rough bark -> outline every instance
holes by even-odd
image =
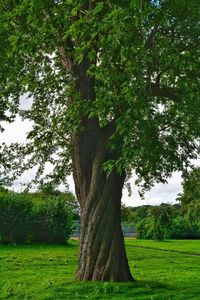
[[[81,226],[77,279],[82,280],[105,281],[109,280],[114,281],[129,281],[133,280],[129,269],[121,226],[120,214],[121,210],[121,202],[122,190],[125,178],[125,173],[120,175],[113,171],[108,175],[102,168],[103,164],[106,160],[115,158],[116,154],[111,151],[108,146],[108,141],[114,131],[113,125],[111,124],[101,129],[97,118],[90,118],[83,116],[81,120],[82,131],[78,134],[74,134],[72,138],[73,166],[73,173],[77,197],[81,208],[81,216],[80,220]],[[81,63],[76,69],[76,88],[80,95],[81,100],[95,101],[95,79],[88,76],[87,72],[91,64],[86,54]]]
[[[81,208],[81,227],[78,270],[77,275],[77,279],[82,280],[105,281],[129,281],[133,279],[130,273],[124,245],[124,241],[121,226],[120,214],[122,190],[125,178],[125,174],[120,175],[115,172],[113,172],[108,175],[102,170],[102,163],[112,155],[108,147],[108,139],[111,133],[111,128],[100,129],[96,119],[89,119],[84,121],[84,131],[80,136],[73,139],[74,153],[73,161],[74,165],[74,177],[77,195]]]

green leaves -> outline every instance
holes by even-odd
[[[19,98],[26,93],[33,101],[32,109],[27,112],[20,111],[20,114],[34,122],[33,130],[28,136],[31,145],[26,152],[24,145],[22,157],[33,153],[30,163],[22,165],[24,169],[39,163],[44,166],[46,160],[54,163],[58,181],[63,179],[71,170],[71,135],[76,132],[78,134],[84,129],[80,126],[82,118],[97,118],[102,130],[111,124],[115,125],[115,131],[110,139],[109,147],[117,150],[117,157],[106,162],[104,166],[109,173],[114,168],[121,172],[123,168],[135,170],[139,177],[139,182],[145,181],[144,185],[148,188],[156,181],[164,181],[175,170],[185,170],[190,163],[190,159],[198,156],[198,141],[200,134],[200,107],[199,12],[199,7],[195,1],[161,1],[157,2],[147,1],[142,8],[141,1],[102,1],[93,2],[77,0],[59,1],[30,1],[22,0],[17,3],[10,1],[0,3],[0,12],[2,19],[0,26],[0,42],[1,46],[0,57],[0,119],[7,119],[7,110],[12,116],[19,111]],[[94,83],[95,97],[91,102],[80,98],[79,87],[84,74],[77,74],[79,67],[87,57],[88,62],[85,74]],[[151,37],[150,47],[145,46]],[[19,155],[17,150],[15,155]]]
[[[199,185],[200,179],[200,169],[199,167],[195,169],[194,169],[188,174],[187,178],[183,181],[182,186],[183,184],[183,194],[179,195],[179,196],[178,200],[180,201],[182,206],[185,207],[194,201],[199,201],[200,197],[200,183]]]
[[[0,243],[25,243],[38,242],[65,243],[71,232],[72,220],[72,211],[70,205],[67,201],[68,195],[63,196],[55,195],[49,195],[43,198],[38,194],[18,193],[13,193],[3,190],[5,191],[0,191],[0,234],[1,238]]]

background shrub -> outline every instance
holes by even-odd
[[[175,213],[174,208],[173,206],[166,204],[161,204],[163,205],[150,207],[148,211],[148,217],[145,218],[136,224],[137,237],[142,239],[146,239],[163,240],[170,237],[171,232],[173,225],[173,218]]]
[[[195,200],[188,204],[183,207],[179,205],[162,204],[159,206],[145,206],[142,210],[142,207],[136,207],[132,208],[126,207],[126,213],[122,216],[128,216],[129,224],[133,225],[135,229],[137,238],[142,239],[147,239],[162,240],[171,238],[174,239],[200,239],[200,200]],[[127,214],[127,210],[131,211]]]
[[[57,196],[50,196],[47,198],[40,198],[27,193],[0,192],[0,243],[14,243],[37,242],[64,243],[71,233],[72,221],[72,210],[67,202],[64,198]]]
[[[178,218],[174,220],[174,226],[171,233],[170,238],[175,239],[199,239],[200,237],[200,230],[197,228],[188,224],[187,221],[183,218]]]

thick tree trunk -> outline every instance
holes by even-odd
[[[121,175],[113,172],[108,175],[102,168],[104,162],[109,159],[116,159],[116,154],[111,151],[108,146],[109,139],[114,132],[114,128],[111,124],[101,129],[97,118],[90,118],[83,116],[81,120],[82,132],[72,137],[73,163],[73,172],[77,197],[81,208],[81,228],[79,252],[79,259],[77,275],[77,279],[82,280],[105,281],[109,280],[114,281],[129,281],[133,280],[130,272],[126,255],[123,236],[120,222],[121,202],[122,190],[125,178],[125,173]],[[91,102],[95,100],[95,82],[94,78],[90,78],[87,73],[91,63],[86,55],[76,70],[77,74],[76,88],[80,94],[80,98]]]
[[[73,142],[73,156],[74,178],[77,196],[81,207],[81,227],[78,270],[77,275],[77,279],[82,280],[105,281],[129,281],[133,280],[130,272],[126,255],[123,236],[121,228],[121,222],[120,218],[122,190],[125,178],[125,174],[120,175],[114,172],[107,175],[102,169],[102,165],[105,160],[112,157],[112,154],[108,147],[108,139],[111,135],[112,129],[107,127],[103,129],[99,128],[97,119],[87,119],[83,121],[85,129],[79,137],[74,137]]]

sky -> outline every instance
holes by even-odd
[[[122,201],[126,206],[130,206],[151,205],[158,205],[161,203],[175,203],[177,195],[182,191],[181,182],[181,174],[177,172],[168,180],[168,184],[156,184],[150,191],[145,194],[145,198],[143,201],[139,196],[137,187],[134,184],[134,178],[131,178],[130,181],[132,192],[132,194],[129,198],[127,189],[124,189],[123,194]],[[12,142],[26,142],[26,133],[31,130],[31,124],[28,120],[22,121],[18,115],[14,123],[9,124],[2,121],[2,124],[5,129],[3,133],[0,133],[0,143],[4,142],[8,144]],[[22,184],[27,182],[34,178],[34,169],[32,169],[23,174],[20,178],[15,181],[12,188],[16,191],[20,191],[23,189]],[[30,101],[24,97],[21,100],[21,108],[25,109],[30,106]],[[68,179],[69,186],[69,190],[74,191],[74,185],[73,180],[71,175]],[[47,166],[46,172],[52,168]]]

